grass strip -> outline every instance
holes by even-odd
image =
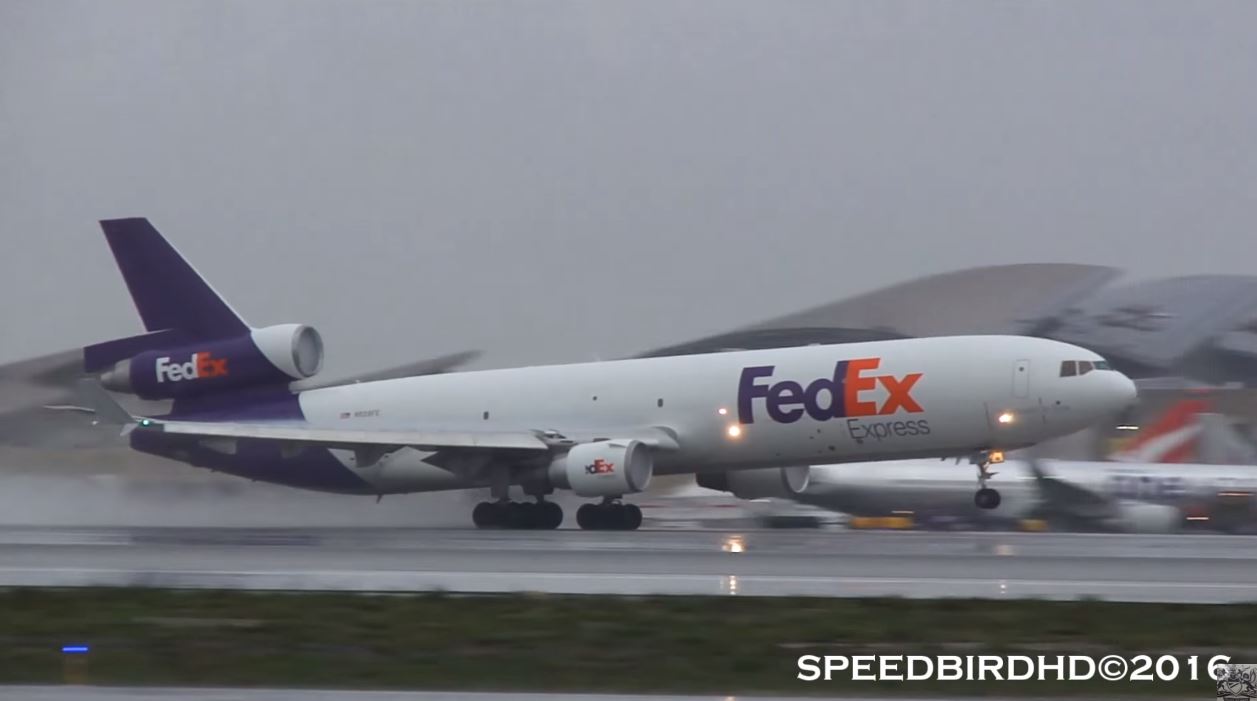
[[[1019,653],[1033,655],[1103,654],[1200,655],[1200,669],[1212,654],[1227,654],[1237,661],[1257,661],[1251,632],[1257,629],[1257,605],[1176,605],[1103,602],[792,598],[634,597],[531,595],[462,596],[443,594],[388,595],[131,589],[16,589],[0,591],[0,683],[57,683],[63,681],[116,684],[706,693],[869,694],[965,694],[1159,696],[1214,693],[1212,680],[1164,682],[855,682],[845,678],[807,684],[796,679],[798,655]],[[87,656],[63,656],[61,645],[82,642],[93,646]]]

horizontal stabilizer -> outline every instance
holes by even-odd
[[[81,400],[85,406],[90,408],[94,411],[101,422],[121,426],[128,426],[136,423],[137,419],[114,399],[96,379],[84,378],[77,383],[76,388]]]

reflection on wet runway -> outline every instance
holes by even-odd
[[[0,585],[59,586],[114,585],[211,588],[382,591],[441,590],[464,592],[544,591],[557,593],[776,596],[877,596],[1071,599],[1085,597],[1135,601],[1224,602],[1257,601],[1257,538],[1230,536],[752,531],[520,532],[378,528],[292,529],[175,528],[102,529],[0,528]]]

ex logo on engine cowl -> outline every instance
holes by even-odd
[[[614,472],[615,464],[601,458],[597,458],[590,464],[585,466],[586,474],[594,475],[597,474],[609,474]]]
[[[898,412],[919,413],[925,411],[912,395],[913,386],[922,378],[923,373],[909,373],[902,376],[865,374],[880,367],[880,357],[837,361],[832,378],[818,378],[805,387],[799,382],[791,380],[761,384],[758,380],[771,378],[776,366],[755,366],[742,369],[738,392],[738,415],[740,424],[754,423],[754,401],[764,399],[766,412],[771,420],[780,423],[792,423],[807,415],[818,422],[832,419],[894,414]],[[881,403],[864,395],[880,386],[886,390],[886,397]]]

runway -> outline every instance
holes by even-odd
[[[437,590],[473,593],[530,591],[615,595],[677,594],[759,596],[1048,598],[1201,603],[1257,601],[1257,538],[1236,536],[1032,534],[815,531],[494,532],[456,529],[337,528],[333,529],[136,528],[112,529],[0,528],[0,586],[140,586],[198,588],[377,591],[382,592]]]

